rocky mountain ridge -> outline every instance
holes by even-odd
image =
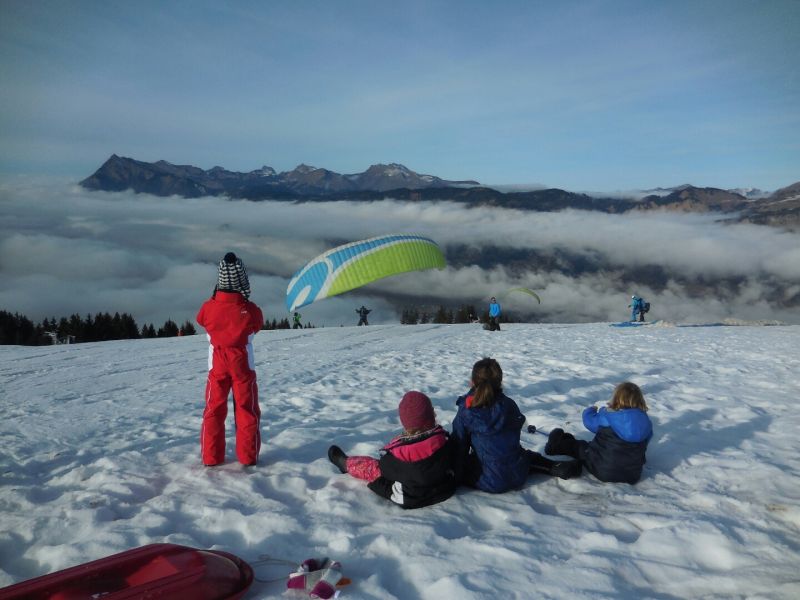
[[[114,154],[92,175],[79,183],[87,189],[110,191],[132,190],[162,196],[198,197],[208,195],[225,195],[247,199],[291,198],[363,191],[383,191],[400,188],[418,189],[436,187],[467,186],[480,185],[475,181],[448,181],[435,176],[419,174],[400,164],[375,164],[362,173],[344,174],[303,164],[290,171],[278,173],[268,166],[246,173],[229,171],[219,166],[206,170],[189,165],[175,165],[162,160],[152,163],[139,161]]]
[[[727,190],[686,184],[671,188],[656,188],[642,198],[601,197],[552,188],[518,192],[503,192],[481,185],[476,181],[448,181],[432,175],[419,174],[398,163],[372,165],[362,173],[344,174],[303,164],[290,171],[279,173],[269,166],[246,173],[229,171],[219,166],[206,170],[189,165],[175,165],[162,160],[152,163],[112,155],[94,174],[80,182],[83,187],[93,190],[116,191],[130,190],[162,196],[178,195],[183,197],[222,196],[252,200],[326,201],[339,200],[369,201],[386,198],[409,201],[452,201],[474,206],[487,206],[544,212],[572,209],[620,213],[631,211],[654,211],[719,213],[728,216],[726,220],[770,225],[800,230],[800,181],[765,197],[764,192],[749,194],[744,190]]]

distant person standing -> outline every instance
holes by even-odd
[[[247,467],[256,464],[261,444],[260,431],[260,415],[252,343],[253,337],[263,326],[263,315],[259,307],[249,300],[250,288],[246,270],[241,260],[229,251],[219,263],[217,284],[211,298],[203,304],[195,320],[206,329],[209,342],[208,374],[201,432],[201,453],[203,464],[210,467],[223,463],[225,455],[225,421],[228,409],[227,402],[229,391],[233,391],[237,459]]]
[[[631,297],[631,303],[629,306],[631,309],[631,320],[632,322],[636,321],[643,322],[645,313],[649,308],[649,304],[645,302],[642,298],[634,294]],[[647,305],[647,309],[645,308]]]
[[[365,326],[369,325],[367,318],[367,316],[371,311],[371,310],[362,305],[359,309],[356,309],[356,311],[359,315],[359,319],[358,326],[364,325]]]
[[[500,331],[499,320],[501,313],[501,305],[497,302],[495,297],[490,298],[489,311],[489,331]]]
[[[301,317],[300,313],[296,312],[295,312],[293,316],[293,329],[303,328],[302,327],[301,321]]]

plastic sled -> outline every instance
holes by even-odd
[[[99,598],[103,600],[166,599],[188,598],[192,600],[233,600],[241,598],[251,585],[254,577],[252,568],[244,561],[233,555],[222,551],[197,549],[173,544],[151,544],[9,586],[0,590],[0,600],[86,600]]]

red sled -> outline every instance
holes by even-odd
[[[244,561],[234,555],[222,551],[197,549],[179,545],[162,543],[148,545],[6,587],[0,590],[0,600],[88,600],[92,599],[113,600],[153,599],[234,600],[241,598],[252,584],[254,576],[252,568]]]

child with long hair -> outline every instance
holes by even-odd
[[[348,456],[335,444],[328,449],[328,458],[341,472],[366,481],[373,492],[407,509],[419,508],[447,500],[454,492],[457,485],[454,468],[453,446],[448,434],[435,420],[435,414],[430,398],[418,391],[409,391],[402,398],[398,408],[400,420],[404,430],[381,449],[382,456],[379,460],[368,456]]]
[[[580,473],[580,461],[556,461],[548,459],[539,454],[523,448],[520,443],[520,434],[525,418],[514,401],[503,393],[502,382],[503,372],[498,362],[491,358],[485,358],[474,363],[471,375],[471,390],[456,401],[458,409],[454,422],[452,436],[456,446],[456,464],[459,477],[463,483],[490,493],[499,493],[521,487],[531,473],[542,473],[567,479]]]
[[[593,405],[583,410],[583,422],[586,428],[596,434],[592,441],[577,440],[573,435],[558,428],[551,431],[545,449],[545,454],[570,456],[579,460],[585,468],[602,482],[622,482],[634,484],[640,479],[643,466],[646,462],[645,453],[653,432],[652,424],[647,414],[648,408],[641,390],[635,383],[624,382],[616,386],[612,397],[607,406],[599,409]]]

